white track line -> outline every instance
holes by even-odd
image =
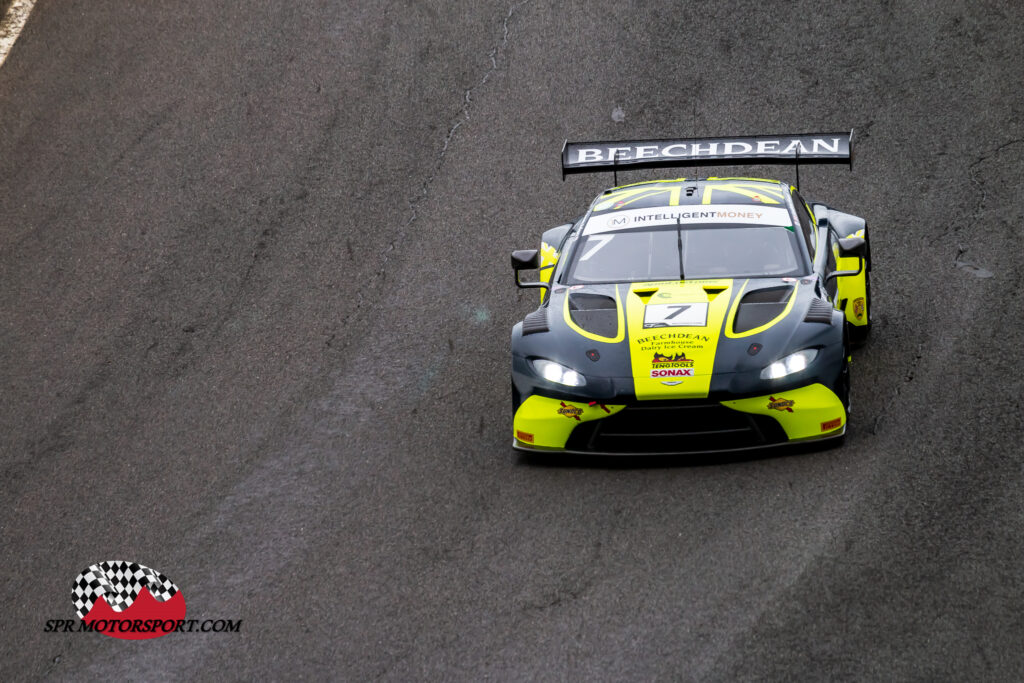
[[[5,15],[0,20],[0,65],[1,67],[25,25],[30,14],[37,0],[14,0]]]

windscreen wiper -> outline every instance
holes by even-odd
[[[684,280],[683,256],[681,232],[681,219],[677,214],[677,245],[679,256],[679,279]]]

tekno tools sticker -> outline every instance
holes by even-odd
[[[651,378],[673,377],[694,377],[694,361],[687,358],[685,353],[678,353],[670,355],[655,352],[652,361],[652,369],[650,375]],[[663,381],[662,384],[670,384]],[[672,386],[680,383],[675,382]]]

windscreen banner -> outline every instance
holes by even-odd
[[[625,210],[593,216],[587,222],[583,234],[590,235],[614,231],[678,224],[682,225],[709,224],[792,226],[792,220],[786,208],[746,204],[723,205],[697,205],[674,207],[657,207]]]

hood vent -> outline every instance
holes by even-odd
[[[733,331],[738,334],[752,330],[768,323],[783,313],[794,291],[792,286],[762,288],[749,292],[744,295],[739,305],[733,324]]]
[[[604,337],[615,337],[618,333],[618,313],[615,299],[607,295],[591,293],[570,293],[568,301],[569,313],[572,320],[578,327],[590,333]]]
[[[549,331],[549,325],[547,315],[547,308],[541,307],[525,316],[522,326],[522,334],[524,335]]]
[[[832,313],[833,309],[831,304],[825,300],[816,298],[812,300],[804,319],[807,322],[815,322],[827,324],[831,324],[832,320]]]

